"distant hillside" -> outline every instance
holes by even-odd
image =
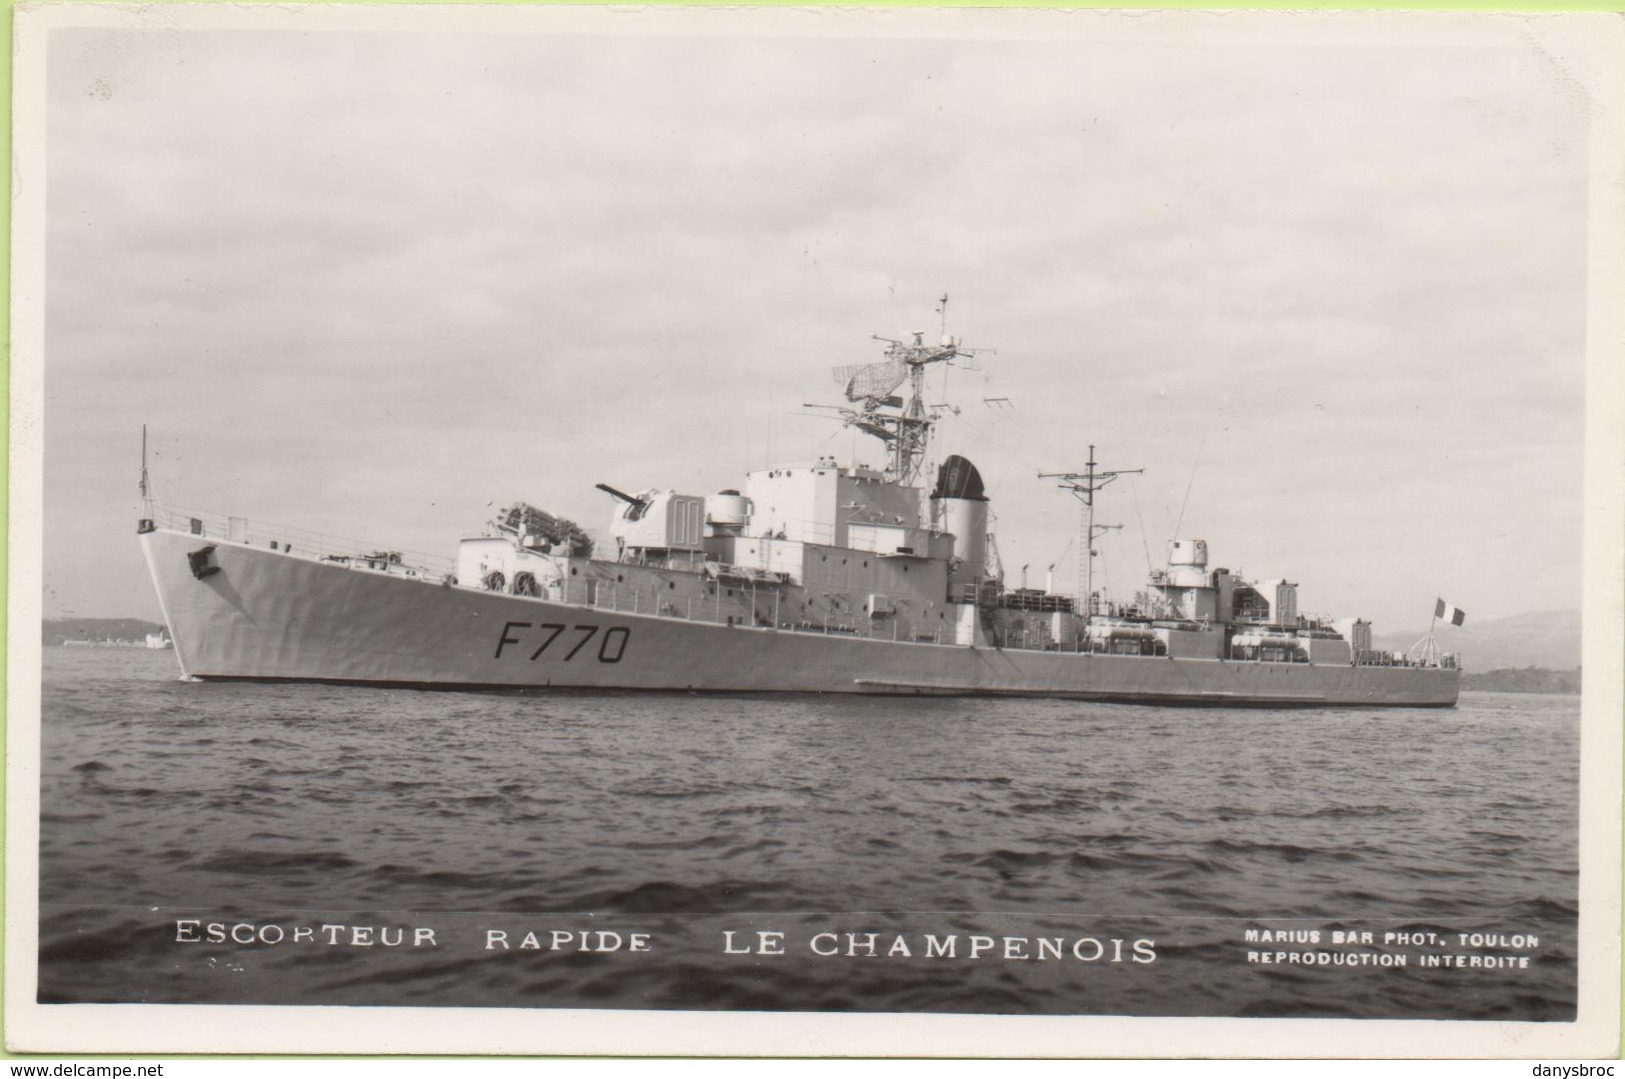
[[[1533,613],[1501,618],[1475,620],[1469,611],[1466,623],[1462,627],[1445,626],[1435,629],[1435,638],[1442,650],[1461,654],[1464,669],[1470,673],[1535,667],[1560,672],[1572,671],[1580,665],[1581,625],[1579,611]],[[1377,634],[1373,644],[1380,649],[1402,651],[1410,647],[1425,634],[1425,627],[1412,632]]]
[[[1462,689],[1495,692],[1570,694],[1581,693],[1581,670],[1559,671],[1531,667],[1519,669],[1499,669],[1481,673],[1463,672]]]
[[[43,624],[43,643],[47,645],[60,645],[66,640],[78,640],[97,641],[109,638],[139,640],[164,628],[161,624],[135,619],[81,619],[45,620]]]

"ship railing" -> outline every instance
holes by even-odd
[[[827,522],[812,520],[799,521],[800,534],[803,542],[821,545],[833,545],[835,541],[835,526]]]
[[[956,585],[951,595],[955,602],[975,604],[979,606],[990,607],[998,604],[1002,592],[1000,586],[990,581],[979,584],[971,583]]]
[[[1166,647],[1152,641],[1128,643],[1099,639],[1090,639],[1080,636],[1073,639],[1053,639],[1045,633],[1024,632],[1008,633],[999,648],[1009,651],[1030,651],[1067,654],[1120,655],[1139,655],[1166,656]]]
[[[174,507],[154,508],[152,520],[159,527],[193,534],[208,540],[268,549],[314,561],[323,561],[355,568],[405,573],[438,582],[451,577],[456,563],[451,559],[284,525],[262,522],[206,511]]]
[[[824,545],[833,545],[835,538],[835,528],[830,523],[813,520],[781,521],[760,534],[750,534],[739,537],[746,540],[757,540]]]
[[[621,583],[568,578],[560,595],[538,597],[597,610],[710,624],[772,629],[787,632],[878,640],[941,644],[952,640],[952,627],[913,628],[905,633],[897,619],[891,617],[878,624],[875,620],[810,619],[793,617],[782,606],[782,590],[767,583],[758,588],[738,587],[739,598],[750,600],[747,605],[725,602],[720,594],[666,598],[660,588],[647,585],[621,587]]]
[[[1425,658],[1394,651],[1368,649],[1359,651],[1355,654],[1354,666],[1375,666],[1422,669],[1460,669],[1460,654],[1439,652]]]

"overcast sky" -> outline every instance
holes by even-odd
[[[1145,469],[1102,496],[1104,577],[1120,596],[1134,589],[1173,533],[1208,540],[1216,565],[1299,581],[1301,610],[1377,619],[1379,631],[1425,627],[1436,595],[1480,618],[1579,607],[1585,359],[1588,120],[1584,69],[1520,42],[1512,19],[1500,45],[1419,42],[1416,34],[1293,33],[1293,16],[1137,20],[1085,12],[956,37],[919,13],[893,12],[882,37],[848,36],[850,13],[593,17],[496,35],[471,17],[464,34],[344,30],[270,10],[261,30],[161,28],[54,30],[49,45],[46,289],[46,616],[158,616],[135,540],[141,423],[150,424],[155,488],[165,502],[448,556],[499,504],[521,498],[602,531],[612,505],[592,484],[705,493],[740,484],[746,469],[825,454],[881,461],[879,446],[799,407],[838,399],[828,368],[881,358],[871,334],[937,333],[936,297],[949,293],[948,330],[988,352],[932,389],[962,407],[941,441],[975,460],[989,482],[1006,573],[1076,579],[1076,503],[1035,474],[1081,467],[1092,442],[1106,467]]]

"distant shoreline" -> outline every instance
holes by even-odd
[[[1534,667],[1516,669],[1500,669],[1479,673],[1463,673],[1462,690],[1473,691],[1577,695],[1581,693],[1582,676],[1580,667],[1566,672]]]
[[[84,618],[80,619],[45,619],[42,624],[42,643],[46,645],[64,645],[71,641],[86,644],[120,640],[134,642],[143,647],[146,636],[166,630],[162,624],[134,618]]]

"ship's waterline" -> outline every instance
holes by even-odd
[[[867,639],[810,630],[711,623],[495,594],[360,568],[335,566],[278,551],[217,541],[207,544],[219,573],[197,579],[187,557],[206,544],[190,534],[155,530],[141,536],[159,585],[182,673],[199,678],[285,679],[457,688],[672,689],[717,692],[792,692],[903,695],[1022,695],[1262,706],[1383,704],[1450,705],[1456,700],[1457,671],[1434,668],[1270,663],[1156,656],[1124,656]]]

